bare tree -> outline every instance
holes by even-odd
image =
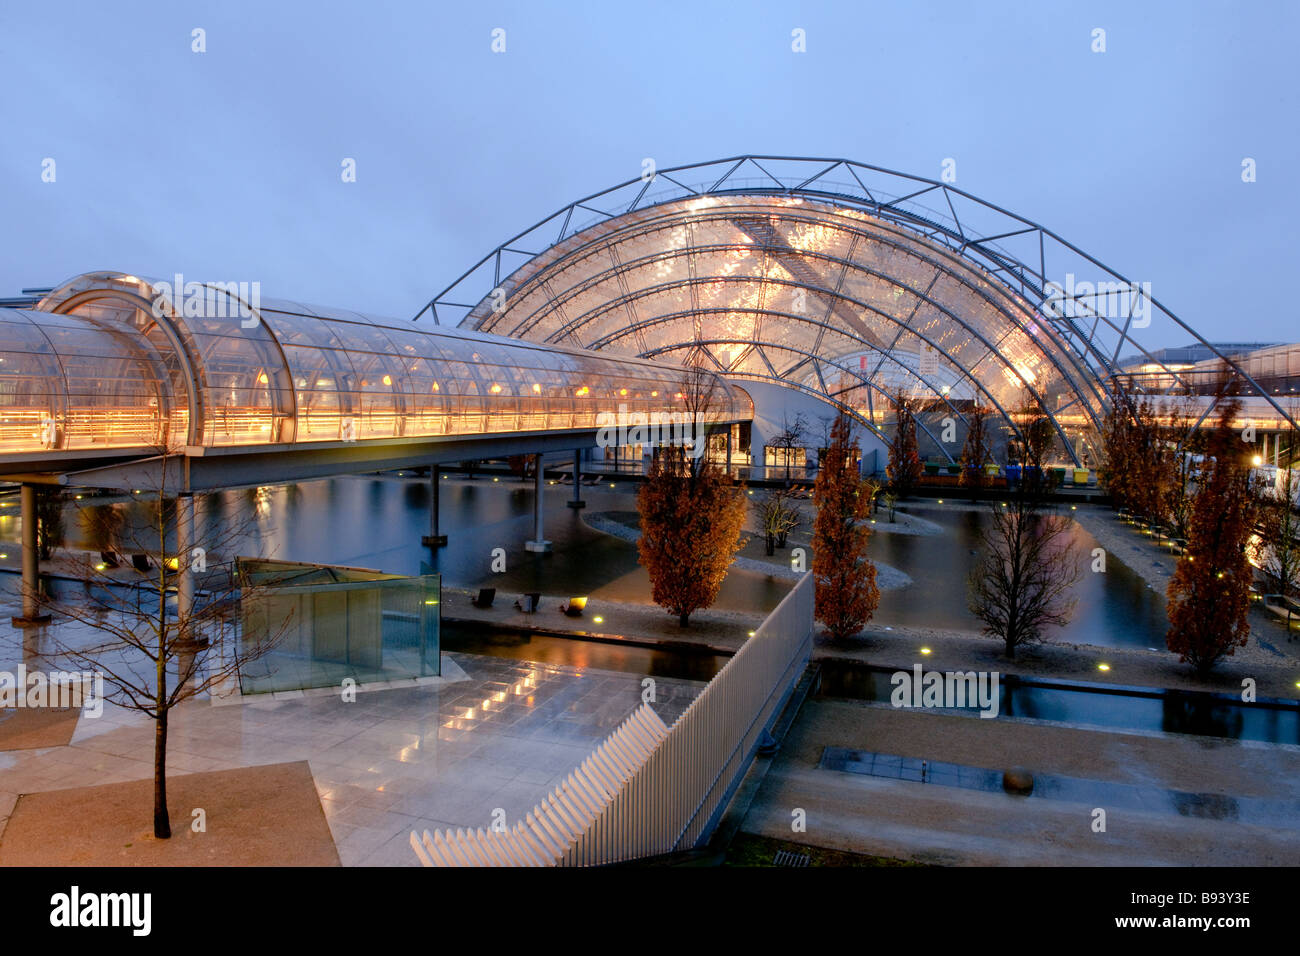
[[[783,416],[783,430],[769,440],[769,447],[779,451],[784,464],[784,478],[787,484],[790,482],[790,469],[795,450],[804,447],[808,425],[802,414],[797,413],[792,421]]]
[[[1003,640],[1005,656],[1013,658],[1018,647],[1043,640],[1048,627],[1064,627],[1072,615],[1075,603],[1068,593],[1080,577],[1074,550],[1071,519],[1054,511],[1046,499],[1046,483],[1040,480],[1023,480],[1007,501],[992,506],[988,524],[982,533],[984,553],[972,571],[969,582],[969,608],[983,623],[984,633]],[[1030,459],[1041,471],[1041,456],[1031,454]]]
[[[132,523],[119,507],[86,504],[83,526],[99,535],[91,543],[105,553],[129,552],[146,579],[131,578],[97,554],[69,558],[83,586],[80,594],[41,597],[43,606],[58,621],[74,622],[79,628],[50,627],[39,657],[62,668],[69,664],[104,675],[106,700],[149,716],[154,722],[154,837],[166,840],[171,834],[166,793],[166,756],[170,713],[180,703],[236,680],[244,666],[271,651],[284,627],[254,639],[225,640],[223,623],[234,617],[238,601],[238,582],[234,572],[235,550],[245,538],[251,519],[237,519],[209,529],[183,555],[177,551],[175,529],[178,509],[167,488],[167,474],[176,457],[161,449],[159,455],[144,464],[158,477],[154,487],[134,492],[145,517]],[[180,586],[187,575],[202,596],[185,608],[179,598],[175,613],[168,606],[167,591]]]
[[[803,517],[795,502],[803,490],[798,486],[769,489],[758,503],[756,511],[765,536],[766,554],[773,555],[776,548],[784,548],[789,533],[799,526]]]

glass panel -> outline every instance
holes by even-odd
[[[240,670],[241,692],[248,694],[336,686],[349,677],[360,684],[440,675],[440,578],[437,574],[414,577],[378,576],[337,568],[266,561],[241,564],[242,593],[240,638],[246,655],[264,651]]]

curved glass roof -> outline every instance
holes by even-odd
[[[463,330],[413,324],[279,300],[246,301],[248,291],[217,284],[186,286],[186,296],[170,297],[159,281],[105,271],[76,277],[48,294],[34,311],[2,310],[6,335],[0,356],[0,452],[82,448],[233,446],[401,439],[596,428],[601,414],[685,415],[684,369],[639,359],[596,355]],[[719,421],[749,418],[753,404],[717,377],[714,404],[696,418]]]
[[[1120,354],[1149,356],[1170,394],[1191,388],[1138,341],[1140,336],[1196,334],[1151,297],[1150,288],[1129,281],[1043,228],[946,184],[846,161],[750,156],[661,171],[648,180],[633,180],[572,204],[491,252],[420,312],[470,328],[534,341],[698,365],[736,379],[766,380],[816,394],[878,426],[893,417],[893,398],[900,392],[920,403],[932,425],[943,416],[961,422],[974,402],[994,408],[1014,434],[1026,404],[1046,411],[1058,428],[1059,450],[1073,459],[1094,437],[1111,399]],[[938,447],[952,455],[961,448],[930,433]],[[1224,358],[1248,385],[1250,377]]]

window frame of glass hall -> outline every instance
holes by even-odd
[[[158,282],[111,271],[79,275],[45,295],[34,310],[0,309],[0,320],[11,332],[0,346],[0,453],[94,448],[263,446],[596,428],[602,414],[617,413],[620,406],[646,415],[680,413],[682,369],[648,361],[590,354],[462,330],[414,327],[408,322],[279,300],[231,301],[199,317],[159,306]],[[716,401],[704,417],[724,421],[749,414],[749,399],[717,378]],[[215,283],[203,286],[215,300],[233,293]],[[104,417],[108,431],[92,424]]]
[[[880,435],[900,392],[934,414],[918,417],[918,426],[951,460],[958,451],[938,440],[931,428],[948,416],[963,425],[972,405],[991,407],[1010,437],[1019,437],[1026,404],[1052,420],[1059,453],[1077,463],[1096,435],[1117,388],[1132,379],[1121,359],[1139,358],[1156,371],[1147,383],[1168,395],[1197,395],[1193,381],[1141,342],[1146,328],[1191,336],[1235,376],[1275,425],[1291,416],[1241,367],[1152,297],[1148,286],[1132,282],[1044,227],[945,183],[843,159],[747,155],[660,170],[579,199],[505,241],[430,301],[415,318],[542,342],[700,365],[733,380],[767,381],[803,391],[849,411]],[[1195,418],[1212,414],[1213,396],[1198,403]],[[1063,297],[1060,288],[1082,290]]]

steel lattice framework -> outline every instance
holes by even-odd
[[[769,381],[811,393],[853,412],[878,431],[900,392],[959,422],[975,403],[993,408],[1013,434],[1027,405],[1050,415],[1065,454],[1079,462],[1078,450],[1100,426],[1118,382],[1133,380],[1120,361],[1137,355],[1147,380],[1165,394],[1191,394],[1193,385],[1134,334],[1191,336],[1239,377],[1239,391],[1262,396],[1282,420],[1291,418],[1248,374],[1135,283],[1040,225],[942,182],[841,159],[741,156],[654,172],[571,203],[493,250],[419,311],[439,322],[541,342],[704,366],[735,379]]]

